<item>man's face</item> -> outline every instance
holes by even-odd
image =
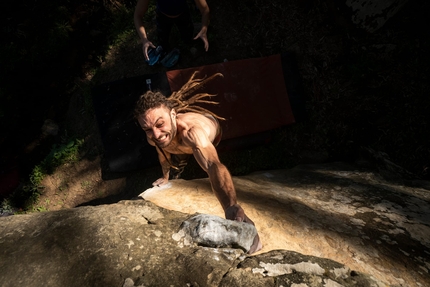
[[[140,115],[137,119],[141,127],[145,132],[148,139],[152,140],[158,147],[163,148],[168,146],[176,135],[177,128],[176,127],[176,114],[174,110],[169,111],[165,106],[160,107],[148,110],[145,114]]]

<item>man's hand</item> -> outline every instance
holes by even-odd
[[[229,207],[225,210],[225,215],[226,219],[233,220],[241,222],[245,222],[251,224],[255,226],[254,222],[246,216],[244,211],[240,205],[236,204]],[[262,245],[257,232],[257,234],[254,239],[253,243],[248,252],[250,254],[251,254],[258,251],[262,249]]]
[[[164,178],[160,178],[151,184],[154,186],[160,186],[168,183],[168,179]]]
[[[145,60],[147,61],[149,60],[148,51],[148,50],[150,47],[155,49],[156,48],[151,41],[147,40],[145,41],[144,39],[142,46],[142,48]]]
[[[204,48],[207,53],[209,46],[209,45],[207,37],[207,30],[206,28],[202,28],[198,34],[194,37],[194,41],[195,40],[200,38],[203,42],[204,44]]]
[[[242,222],[246,222],[245,219],[246,218],[247,218],[244,211],[240,205],[238,204],[234,204],[226,209],[225,211],[225,215],[226,219]],[[253,225],[255,224],[251,221],[250,223]]]

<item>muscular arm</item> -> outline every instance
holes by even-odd
[[[149,4],[149,0],[138,0],[138,1],[135,8],[134,15],[134,22],[136,30],[142,42],[142,47],[145,59],[145,60],[149,60],[148,53],[148,48],[151,47],[155,48],[155,46],[148,40],[147,36],[146,31],[143,24],[143,18],[146,13],[148,10]]]
[[[148,138],[147,139],[148,143],[153,146],[157,148],[156,149],[158,156],[159,161],[162,168],[163,177],[162,177],[158,179],[154,182],[152,184],[153,186],[157,186],[162,185],[167,183],[169,179],[170,167],[171,156],[170,153],[164,151],[164,155],[162,150],[156,146],[154,142]]]
[[[162,168],[163,177],[158,179],[152,184],[153,186],[166,184],[168,182],[169,178],[170,168],[170,164],[171,158],[169,153],[164,152],[164,156],[163,153],[157,146],[157,151],[160,164]]]
[[[185,143],[193,148],[193,153],[200,166],[208,173],[212,188],[224,211],[226,219],[241,221],[254,225],[254,223],[251,219],[247,217],[241,206],[237,204],[236,193],[230,173],[224,165],[220,161],[216,149],[209,139],[202,127],[194,126],[189,129],[184,129],[182,132],[183,141]],[[248,253],[251,254],[261,249],[262,245],[258,233],[254,239],[253,243]]]
[[[228,170],[220,161],[216,150],[203,129],[198,126],[195,126],[187,130],[182,130],[183,142],[192,147],[194,156],[201,167],[207,172],[214,192],[224,210],[237,203],[236,193],[231,176]]]

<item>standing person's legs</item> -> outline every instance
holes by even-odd
[[[164,51],[167,52],[170,50],[170,46],[169,41],[171,30],[174,23],[174,19],[168,17],[161,13],[161,12],[157,11],[156,14],[157,35],[158,39],[158,45],[162,46]]]

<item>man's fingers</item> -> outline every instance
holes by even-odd
[[[209,44],[206,36],[204,36],[199,34],[195,36],[194,39],[195,40],[199,39],[200,38],[203,42],[205,51],[207,52],[209,47]]]
[[[147,47],[143,47],[143,52],[145,60],[148,61],[149,59],[149,57],[147,51],[148,51]]]
[[[245,217],[243,221],[247,223],[251,224],[255,226],[254,222],[248,217],[245,215]]]
[[[164,178],[160,178],[151,184],[154,186],[160,186],[165,184],[169,181],[164,179]]]
[[[202,38],[202,39],[204,43],[204,48],[207,53],[209,46],[209,44],[206,38]]]
[[[259,235],[257,234],[254,239],[249,251],[248,250],[248,254],[252,254],[262,249],[262,244],[259,238]]]
[[[246,215],[242,207],[238,204],[235,204],[225,209],[225,213],[226,219],[235,220],[235,221],[244,222],[255,226],[254,222],[248,217]],[[255,237],[248,253],[251,254],[258,251],[262,249],[262,246],[258,233]]]

